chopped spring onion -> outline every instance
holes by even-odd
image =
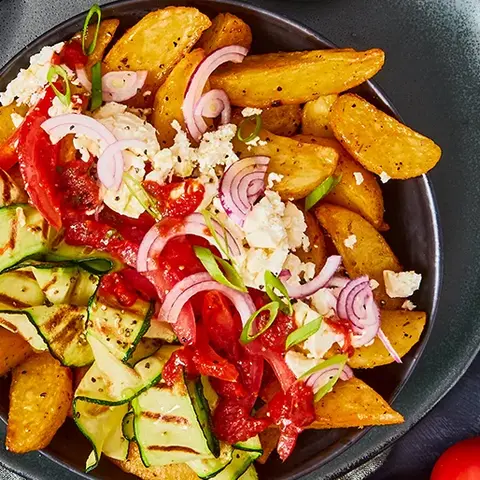
[[[92,80],[92,87],[90,105],[90,110],[93,111],[100,107],[102,104],[102,81],[101,64],[102,63],[98,62],[93,65],[91,70]]]
[[[52,88],[56,95],[63,104],[68,107],[71,102],[71,92],[70,83],[67,72],[59,65],[51,65],[48,71],[47,76],[47,80]],[[54,77],[57,75],[63,79],[64,89],[64,93],[59,91],[54,84]]]
[[[211,235],[214,239],[218,247],[225,256],[231,261],[232,260],[228,243],[227,237],[226,228],[218,218],[213,214],[206,210],[201,211],[208,229]],[[214,220],[219,224],[220,224],[223,230],[223,239],[220,238],[217,232],[214,227],[212,220]]]
[[[158,209],[155,201],[146,191],[138,180],[131,176],[128,172],[123,172],[123,180],[127,188],[131,194],[140,204],[155,220],[159,221],[162,217],[161,213]]]
[[[262,125],[262,120],[261,116],[257,114],[257,115],[250,117],[244,119],[239,125],[237,131],[237,139],[245,143],[249,142],[256,138],[260,132]],[[252,133],[245,138],[242,133],[242,128],[249,124],[249,122],[253,120],[254,117],[256,122],[255,127]]]
[[[307,211],[313,207],[319,201],[334,189],[339,182],[341,181],[342,175],[340,175],[337,177],[331,176],[326,179],[309,194],[305,199],[305,208]]]
[[[293,309],[292,305],[287,289],[280,279],[271,272],[266,270],[264,277],[265,286],[265,290],[267,294],[271,300],[278,303],[281,311],[289,315],[293,314]],[[275,292],[275,289],[279,291],[282,294],[284,298],[280,298]]]
[[[323,316],[319,316],[319,317],[312,321],[306,324],[289,334],[286,340],[286,348],[287,350],[296,345],[306,340],[317,332],[320,328],[323,320]]]
[[[265,305],[252,314],[245,325],[240,336],[240,340],[243,344],[247,344],[254,340],[267,331],[271,326],[277,317],[279,306],[277,302],[274,301],[270,303]],[[255,321],[259,314],[264,311],[269,311],[270,314],[267,323],[260,329],[256,333],[252,333],[252,328]]]
[[[101,19],[101,9],[98,4],[94,4],[90,9],[85,19],[83,28],[82,37],[82,50],[85,55],[91,55],[95,50],[100,27]],[[91,20],[94,15],[97,15],[97,23],[93,39],[90,45],[86,46],[86,42],[88,33],[89,25]]]
[[[229,287],[243,292],[247,292],[247,290],[242,279],[234,267],[224,260],[215,255],[207,248],[199,246],[194,246],[194,250],[196,255],[212,278],[218,282]],[[224,269],[225,273],[223,273],[218,264]]]

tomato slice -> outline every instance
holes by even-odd
[[[66,43],[62,49],[59,54],[59,64],[64,64],[68,66],[71,70],[75,71],[77,67],[81,67],[85,66],[88,61],[88,56],[83,53],[82,46],[81,42],[75,40],[71,40]]]
[[[18,161],[17,145],[19,138],[20,130],[16,129],[12,134],[0,147],[0,168],[6,171],[10,170]]]

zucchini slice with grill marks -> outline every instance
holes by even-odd
[[[236,480],[241,478],[243,480],[246,472],[252,467],[253,467],[253,463],[261,454],[257,452],[252,452],[241,450],[233,449],[232,460],[219,474],[215,476],[215,480]]]
[[[239,480],[258,480],[258,475],[255,468],[254,464],[252,464],[247,470],[240,478]]]

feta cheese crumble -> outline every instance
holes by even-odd
[[[15,128],[18,128],[22,123],[25,117],[17,113],[14,112],[10,114],[11,120]]]
[[[415,291],[419,289],[422,278],[421,274],[417,274],[415,271],[401,272],[398,273],[385,269],[383,273],[386,291],[389,297],[394,298],[405,298],[411,296]]]
[[[402,304],[401,308],[407,310],[411,311],[415,310],[416,306],[414,303],[409,300],[407,300]]]
[[[357,242],[357,238],[355,235],[351,235],[344,240],[344,244],[347,248],[352,249]]]
[[[303,263],[300,258],[293,254],[289,253],[284,263],[282,268],[290,271],[291,276],[285,283],[293,285],[299,284],[301,280],[308,281],[312,280],[315,275],[315,264],[311,262]]]
[[[380,175],[380,179],[382,183],[387,183],[391,178],[386,172],[382,171]]]
[[[364,177],[362,173],[360,172],[355,172],[353,173],[355,180],[357,186],[361,185],[364,181]]]
[[[243,109],[241,113],[243,117],[247,118],[253,116],[262,114],[263,110],[259,108],[258,108],[247,107]]]
[[[267,188],[271,189],[273,188],[275,183],[279,183],[284,177],[284,175],[275,173],[276,172],[272,172],[268,174],[267,181]]]
[[[245,144],[249,147],[251,147],[264,146],[268,144],[268,142],[263,140],[257,135],[252,140],[246,141],[245,140]]]
[[[369,282],[370,287],[373,291],[374,290],[379,287],[380,284],[374,279],[370,279]]]
[[[285,355],[285,361],[287,365],[294,374],[297,379],[299,378],[318,364],[318,359],[312,358],[310,359],[301,353],[290,350]]]
[[[291,202],[287,202],[284,211],[283,222],[287,235],[289,248],[294,251],[301,246],[306,251],[310,245],[309,237],[305,234],[307,227],[303,212],[299,209]]]

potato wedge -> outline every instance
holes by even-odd
[[[385,230],[389,227],[383,222],[384,208],[384,204],[382,192],[375,176],[366,170],[349,155],[341,146],[338,141],[332,138],[326,138],[316,137],[309,135],[298,135],[294,137],[304,142],[309,142],[325,146],[329,146],[337,150],[339,157],[338,163],[334,175],[337,176],[342,176],[342,180],[329,195],[325,197],[325,201],[334,204],[342,206],[361,215],[366,219],[378,230]],[[362,182],[359,186],[353,173],[360,173],[363,178]]]
[[[370,387],[362,381],[354,377],[347,381],[338,381],[331,392],[326,395],[315,405],[316,415],[316,421],[307,428],[312,429],[326,429],[339,428],[362,427],[376,425],[388,425],[402,423],[404,420],[402,415],[391,408],[389,404],[376,392]]]
[[[282,181],[275,183],[274,188],[284,200],[295,200],[303,198],[307,195],[326,178],[332,174],[336,167],[338,158],[337,152],[332,148],[300,142],[290,138],[275,135],[263,129],[259,134],[260,141],[257,146],[249,145],[235,138],[233,142],[235,150],[241,157],[257,155],[265,155],[271,157],[268,171],[283,175]],[[242,123],[242,132],[246,137],[252,132],[254,127],[251,121]],[[266,145],[261,145],[264,141]]]
[[[190,7],[169,7],[149,13],[123,35],[113,46],[104,59],[104,71],[129,70],[148,70],[148,76],[144,87],[133,103],[138,107],[153,102],[153,97],[144,94],[148,92],[154,94],[173,68],[193,46],[197,42],[201,35],[211,24],[209,18],[198,10]]]
[[[441,149],[433,141],[409,128],[383,112],[379,110],[364,99],[355,94],[347,94],[338,98],[332,108],[330,119],[331,126],[336,137],[351,155],[368,170],[379,175],[384,172],[393,179],[406,179],[419,176],[426,173],[434,167],[441,158]]]
[[[184,58],[176,65],[168,76],[166,81],[160,86],[155,95],[153,110],[151,121],[156,129],[159,142],[162,148],[172,146],[177,132],[171,125],[173,120],[177,120],[181,125],[183,130],[186,130],[182,108],[186,88],[190,78],[196,68],[205,57],[203,49],[196,49],[191,52],[186,54]]]
[[[296,134],[301,123],[301,107],[298,105],[284,105],[277,107],[272,107],[264,109],[261,115],[263,128],[277,135],[288,137],[295,135]]]
[[[10,402],[6,441],[6,448],[13,453],[24,453],[41,449],[46,447],[65,420],[72,401],[72,376],[69,369],[61,366],[59,362],[48,353],[42,353],[30,357],[14,369],[12,376],[12,382],[10,392]]]
[[[261,464],[265,464],[271,454],[276,448],[280,435],[279,429],[275,426],[268,428],[259,434],[260,441],[262,446],[263,452],[262,456],[255,460]]]
[[[334,136],[333,132],[330,126],[330,111],[338,96],[337,94],[332,94],[319,97],[315,100],[310,101],[305,104],[302,111],[302,133],[316,136],[329,138]]]
[[[210,77],[212,88],[219,88],[226,91],[233,105],[245,107],[247,106],[263,108],[288,104],[299,104],[316,99],[320,96],[343,92],[366,81],[378,72],[384,63],[384,51],[376,49],[361,52],[331,49],[301,52],[277,53],[247,56],[241,64],[229,64],[216,70]]]
[[[315,216],[309,212],[304,212],[305,220],[307,225],[306,234],[310,241],[310,246],[307,252],[301,248],[297,249],[295,253],[303,263],[310,262],[315,263],[315,272],[318,274],[326,262],[327,254],[324,235]],[[299,204],[297,206],[303,210]]]
[[[218,49],[226,46],[235,45],[243,46],[249,50],[252,42],[252,35],[250,27],[242,20],[233,14],[227,13],[219,13],[212,21],[211,27],[204,32],[197,45],[204,50],[207,55]]]
[[[0,144],[4,143],[14,132],[16,129],[11,116],[13,114],[17,114],[23,116],[27,113],[28,107],[24,105],[17,106],[15,102],[12,104],[0,107]]]
[[[124,471],[144,480],[198,480],[197,475],[185,464],[175,464],[158,467],[152,467],[148,468],[144,466],[140,456],[137,444],[135,442],[131,442],[127,460],[121,461],[113,459],[108,459]]]
[[[33,351],[29,344],[19,335],[4,328],[0,327],[0,376],[4,375],[33,354]]]
[[[381,328],[401,358],[410,351],[410,350],[419,340],[426,323],[426,313],[418,311],[394,310],[382,310],[381,317]],[[354,354],[348,361],[349,365],[353,368],[371,368],[382,365],[393,363],[394,360],[385,348],[382,342],[376,337],[373,344],[355,349]]]
[[[382,307],[388,309],[399,309],[404,300],[398,298],[392,299],[386,294],[382,271],[389,270],[400,272],[402,268],[397,258],[390,248],[385,240],[368,221],[356,213],[339,206],[330,204],[323,204],[316,208],[315,213],[322,226],[330,236],[336,248],[342,257],[344,266],[351,278],[356,278],[362,275],[367,275],[378,282],[379,286],[374,291],[375,297]],[[353,248],[346,247],[344,241],[351,235],[356,235],[356,242]]]

